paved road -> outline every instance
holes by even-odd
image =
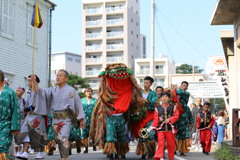
[[[77,154],[75,149],[73,149],[73,156],[72,154],[69,158],[69,160],[108,160],[105,155],[103,155],[101,151],[97,151],[93,152],[91,147],[88,154],[82,154],[84,153]],[[200,152],[192,151],[189,153],[184,157],[176,156],[175,159],[178,160],[214,160],[214,156],[213,153],[209,153],[211,154],[208,156],[204,154],[203,154],[199,151]],[[136,146],[131,146],[130,149],[131,147],[130,154],[129,152],[126,156],[127,160],[136,160],[140,159],[140,156],[136,156],[134,152],[135,152],[135,150]],[[45,156],[44,160],[60,160],[60,157],[58,152],[56,151],[53,156]],[[34,157],[37,155],[31,155],[29,158],[29,160],[34,160]],[[214,149],[216,147],[213,147],[213,151]]]

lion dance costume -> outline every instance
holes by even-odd
[[[129,116],[125,116],[128,112],[129,108],[132,106],[136,106],[138,93],[140,92],[140,88],[137,83],[132,71],[128,69],[126,65],[121,63],[111,64],[106,67],[105,71],[101,72],[99,76],[101,80],[99,88],[99,98],[92,115],[92,119],[90,131],[90,138],[99,149],[103,149],[103,153],[108,155],[111,160],[113,159],[113,155],[121,156],[121,159],[125,159],[125,155],[129,150],[129,146],[126,138],[127,130],[125,117]]]

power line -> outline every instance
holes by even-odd
[[[156,22],[158,27],[158,28],[162,38],[163,38],[163,40],[165,44],[170,55],[172,59],[173,60],[174,60],[174,56],[173,55],[170,47],[167,40],[166,39],[166,38],[163,32],[162,31],[161,27],[160,26],[160,25],[158,18]]]
[[[190,21],[186,21],[177,15],[174,16],[180,21],[178,22],[185,22],[180,24],[182,24],[186,26],[187,27],[188,27],[194,31],[196,31],[196,27],[198,32],[201,31],[202,31],[203,34],[203,32],[207,35],[212,34],[210,35],[215,36],[212,32],[208,31],[210,32],[208,32],[201,27],[198,26],[200,25],[196,25],[193,23],[187,23]],[[168,12],[163,8],[161,8],[161,11],[165,13],[165,15],[168,15]],[[155,4],[159,6],[157,6],[160,10],[159,4],[161,3],[160,0],[156,0],[159,2]]]
[[[157,11],[161,13],[161,14],[169,24],[175,31],[176,32],[177,32],[182,39],[193,49],[197,52],[195,53],[197,53],[205,60],[208,58],[200,52],[194,45],[192,45],[190,41],[186,38],[185,37],[182,33],[178,31],[167,17],[166,15],[165,17],[165,15],[159,8],[157,4],[156,7],[158,10]]]
[[[178,22],[185,22],[180,24],[182,24],[189,28],[193,31],[192,33],[199,33],[199,31],[203,31],[201,32],[207,35],[208,35],[208,39],[211,38],[213,38],[215,36],[212,32],[208,31],[210,32],[206,32],[206,31],[202,29],[203,28],[198,26],[200,25],[196,25],[193,23],[188,23],[183,19],[182,19],[179,17],[176,18],[179,19]],[[211,46],[205,41],[201,39],[199,39],[199,40],[204,47],[202,48],[207,52],[209,52],[210,49],[211,53],[214,53],[215,52]],[[158,5],[157,7],[160,11],[160,0],[156,0],[158,1],[157,5]],[[161,10],[164,14],[165,12],[165,15],[167,15],[169,14],[166,14],[166,11],[164,8],[161,8]],[[198,28],[197,32],[196,32],[196,28]],[[210,33],[213,36],[209,36]],[[196,35],[197,37],[197,34]]]

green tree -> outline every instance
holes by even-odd
[[[82,78],[76,75],[72,74],[70,74],[67,82],[68,85],[71,86],[77,91],[82,88],[86,88],[91,86],[88,84],[87,85],[87,80],[84,78]],[[84,97],[84,93],[82,92],[80,92],[78,93],[81,98],[82,98]]]
[[[192,68],[193,68],[192,65],[187,64],[183,64],[181,65],[176,67],[176,73],[179,74],[192,74],[193,73]],[[195,73],[202,73],[204,69],[200,69],[199,66],[194,66],[194,69]]]
[[[221,110],[224,110],[225,108],[225,102],[223,98],[218,98],[214,99],[210,99],[211,108],[210,111],[215,114],[219,114],[217,113]]]

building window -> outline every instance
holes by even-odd
[[[77,63],[81,63],[81,60],[79,59],[75,59],[76,64]]]
[[[150,66],[146,65],[144,66],[140,66],[140,68],[141,70],[146,69],[150,69]]]
[[[138,15],[138,11],[136,11],[137,16]]]
[[[133,12],[133,7],[131,5],[131,9]]]
[[[156,74],[163,74],[163,66],[161,65],[156,65],[155,67],[156,71],[155,69]]]
[[[131,44],[133,48],[133,43],[131,43]]]
[[[136,0],[136,3],[138,3],[138,0]]]
[[[33,5],[30,5],[28,2],[27,4],[27,17],[28,15],[27,20],[27,45],[33,46],[32,45],[33,31],[34,29],[32,25],[31,26],[32,17],[33,9]],[[38,29],[35,29],[35,38],[34,47],[37,47],[38,43],[37,42],[38,37],[37,39],[38,35]]]
[[[131,23],[133,23],[133,17],[131,20]]]
[[[138,26],[138,22],[137,21],[136,26]]]
[[[78,72],[75,72],[76,75],[78,75]]]
[[[143,48],[143,55],[145,59],[146,55],[146,39],[147,38],[143,37],[143,45],[142,43],[143,47],[142,50]]]
[[[133,35],[133,31],[131,31],[132,36]]]
[[[155,84],[157,84],[159,86],[164,86],[164,80],[165,79],[161,78],[156,79],[158,78],[155,79]]]
[[[68,61],[72,62],[73,60],[73,58],[67,57],[67,61]]]
[[[14,22],[15,12],[15,0],[3,0],[2,2],[1,13],[2,11],[1,18],[1,36],[12,39],[14,38],[14,24],[15,20]]]
[[[138,45],[137,48],[136,46],[137,50],[139,49]]]
[[[132,54],[132,58],[133,60],[133,56]]]
[[[139,36],[137,33],[136,37],[138,38]]]

